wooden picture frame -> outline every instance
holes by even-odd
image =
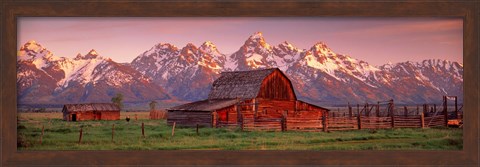
[[[0,59],[1,97],[0,103],[1,121],[1,166],[33,166],[37,165],[48,166],[58,165],[63,166],[75,165],[79,166],[92,165],[220,165],[355,165],[429,165],[479,166],[479,125],[479,88],[479,37],[480,3],[476,1],[468,1],[458,2],[451,0],[438,2],[432,1],[378,2],[337,2],[291,1],[278,2],[258,1],[245,2],[229,1],[224,2],[208,1],[142,1],[138,2],[128,1],[113,1],[101,2],[76,0],[72,2],[52,1],[35,2],[31,1],[1,1],[1,55]],[[16,142],[17,135],[16,124],[17,109],[16,86],[16,62],[17,18],[22,16],[45,17],[79,17],[148,17],[211,16],[215,17],[230,16],[255,17],[324,17],[328,16],[337,17],[462,17],[464,21],[464,112],[464,126],[463,131],[464,149],[459,151],[212,151],[190,151],[186,150],[178,151],[17,151]]]

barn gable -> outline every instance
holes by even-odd
[[[247,71],[223,72],[219,78],[213,82],[212,88],[209,94],[208,99],[233,99],[237,98],[244,99],[252,99],[258,97],[264,98],[281,99],[290,99],[294,100],[296,99],[291,82],[278,68],[273,68],[271,69],[266,69]]]

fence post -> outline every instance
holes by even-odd
[[[199,134],[199,124],[196,124],[196,133],[198,137]]]
[[[349,117],[351,120],[353,113],[352,112],[352,108],[348,102]]]
[[[142,137],[145,138],[144,129],[144,124],[143,121],[141,125],[142,133]]]
[[[79,139],[78,144],[82,144],[81,143],[83,132],[83,128],[81,127],[79,134]]]
[[[370,108],[368,103],[366,103],[366,110],[367,112],[366,113],[367,117],[370,117],[370,112],[369,108]]]
[[[424,120],[424,113],[422,112],[420,116],[421,122],[421,128],[424,128],[425,127]]]
[[[172,128],[172,137],[173,137],[175,132],[175,128],[176,122],[174,122]]]
[[[322,116],[323,131],[326,132],[328,131],[327,114],[326,112],[322,112],[324,113]]]
[[[357,113],[358,117],[357,115],[357,121],[358,129],[362,129],[361,122],[361,116],[359,108],[359,104],[357,104]]]
[[[114,139],[114,132],[115,126],[114,125],[116,124],[112,124],[112,135],[111,139],[112,143]]]
[[[407,117],[408,117],[408,110],[406,106],[404,106],[404,116]]]
[[[212,112],[211,117],[211,125],[214,129],[216,127],[215,118],[215,113],[217,112]]]
[[[393,113],[391,116],[391,122],[392,120],[391,124],[392,128],[395,128],[395,116]]]
[[[443,113],[444,115],[445,127],[448,127],[448,112],[447,108],[448,110],[447,103],[447,96],[444,96],[444,108]]]
[[[220,124],[220,122],[218,121],[220,121],[218,112],[215,112],[214,117],[215,115],[215,128],[218,128]]]
[[[241,113],[240,106],[237,104],[235,108],[237,115],[237,126],[240,128],[243,126],[241,125],[243,121],[242,122],[242,117]]]
[[[42,144],[42,141],[44,133],[44,125],[42,125],[42,129],[40,137],[40,144]]]
[[[458,113],[457,99],[457,96],[454,96],[455,100],[455,119],[458,119],[459,118]]]

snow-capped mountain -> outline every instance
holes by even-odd
[[[272,46],[267,43],[264,38],[261,32],[257,32],[250,36],[239,50],[227,57],[229,58],[226,64],[228,64],[225,68],[232,71],[241,70],[245,70],[263,68],[277,67],[284,71],[300,56],[301,50],[297,49],[291,44],[285,41],[277,46]]]
[[[298,97],[303,100],[315,103],[342,104],[349,102],[353,103],[374,102],[381,100],[394,99],[400,103],[413,103],[436,102],[440,101],[442,95],[457,95],[463,101],[463,65],[456,62],[451,62],[444,60],[426,60],[422,62],[406,62],[394,64],[387,64],[378,67],[371,65],[364,61],[353,58],[348,55],[337,54],[324,43],[320,41],[308,49],[300,49],[286,41],[274,46],[267,43],[260,31],[249,36],[239,50],[230,55],[223,54],[214,47],[207,52],[197,48],[190,44],[180,50],[168,44],[160,44],[140,55],[132,63],[133,68],[152,78],[169,92],[183,99],[190,100],[197,100],[206,98],[212,81],[218,77],[220,72],[227,71],[248,70],[262,68],[279,68],[291,79]],[[210,60],[211,66],[206,66],[205,60]],[[212,58],[201,59],[207,55]],[[214,46],[210,41],[205,43]],[[205,47],[204,43],[200,48]]]
[[[211,84],[219,75],[225,65],[226,57],[218,51],[215,45],[211,42],[207,41],[197,48],[195,45],[190,43],[181,49],[179,49],[175,46],[170,44],[157,44],[149,50],[141,54],[131,62],[133,68],[146,76],[153,78],[153,82],[154,82],[163,87],[171,94],[184,100],[198,100],[207,96],[211,86]]]
[[[291,80],[298,98],[305,101],[323,105],[372,102],[394,99],[398,103],[407,103],[414,104],[440,102],[443,95],[456,95],[463,102],[463,67],[461,63],[444,60],[426,60],[419,62],[403,62],[394,64],[390,63],[380,66],[375,66],[347,55],[336,53],[323,42],[319,42],[306,49],[299,49],[289,42],[285,41],[277,45],[269,45],[261,33],[257,32],[248,37],[243,45],[235,53],[228,55],[224,54],[210,41],[205,42],[198,47],[190,43],[180,49],[170,43],[160,43],[139,55],[130,63],[120,64],[101,56],[94,50],[71,59],[57,56],[34,41],[28,42],[18,51],[17,82],[19,103],[52,103],[103,101],[108,101],[117,93],[122,93],[127,101],[141,101],[177,98],[180,100],[193,101],[207,98],[212,82],[224,71],[248,70],[262,68],[280,68]]]
[[[117,63],[108,58],[101,57],[94,49],[84,55],[78,54],[75,58],[71,59],[63,57],[56,57],[48,50],[36,42],[32,40],[23,45],[18,52],[17,73],[18,101],[22,104],[31,104],[54,103],[58,104],[65,103],[88,102],[109,102],[116,93],[123,93],[125,102],[134,101],[142,101],[156,99],[170,99],[171,97],[159,86],[155,84],[147,77],[128,66]]]

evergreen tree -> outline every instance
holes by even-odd
[[[119,106],[120,110],[123,108],[123,94],[119,93],[117,93],[116,96],[111,99],[112,103],[113,103]]]
[[[151,111],[155,110],[157,104],[159,104],[155,101],[152,101],[149,103],[150,109],[151,110],[153,110]]]

